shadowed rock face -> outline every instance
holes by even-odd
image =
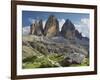
[[[73,39],[75,36],[75,27],[73,23],[72,23],[68,18],[63,25],[61,31],[61,35],[64,37],[69,39]]]
[[[43,27],[42,20],[36,20],[35,23],[32,23],[30,29],[30,34],[33,34],[39,36],[43,35]]]
[[[76,30],[75,31],[75,35],[78,39],[82,39],[82,34],[78,32],[80,31]]]
[[[54,15],[50,15],[46,23],[44,30],[44,36],[49,37],[53,37],[58,35],[59,33],[59,23],[57,19]]]

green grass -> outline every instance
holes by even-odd
[[[50,54],[46,56],[44,55],[45,56],[40,56],[36,57],[38,56],[29,57],[23,60],[23,66],[24,70],[26,67],[27,69],[32,68],[42,68],[51,67],[55,67],[59,66],[57,65],[56,64],[63,59],[62,55],[54,54]]]
[[[63,58],[63,55],[54,53],[50,54],[47,56],[50,60],[51,60],[59,62],[63,60],[64,56]]]
[[[37,57],[38,56],[34,56],[26,58],[23,60],[23,64],[25,62],[33,62]]]
[[[35,68],[41,67],[39,66],[42,64],[39,63],[33,62],[35,63],[24,63],[22,67],[24,69],[28,68],[26,69]]]
[[[60,67],[61,66],[59,62],[61,62],[64,58],[64,56],[60,54],[52,53],[47,55],[35,56],[29,57],[23,60],[23,63],[22,68],[25,69],[38,68],[43,68],[56,67]],[[75,66],[73,67],[78,66],[88,66],[89,64],[89,59],[87,58],[85,58],[81,64],[72,64],[69,66]],[[68,67],[67,65],[66,67]],[[65,66],[64,65],[64,67],[65,67]]]

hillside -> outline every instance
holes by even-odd
[[[87,60],[88,54],[88,52],[86,48],[87,46],[85,47],[84,45],[82,46],[81,42],[79,43],[76,42],[78,41],[74,42],[76,41],[72,41],[65,39],[64,39],[61,37],[55,37],[51,38],[43,37],[44,36],[39,37],[34,35],[29,35],[27,36],[23,36],[23,52],[22,50],[23,54],[23,68],[44,67],[51,67],[64,66],[62,67],[67,66],[71,66],[72,64],[76,64],[78,65],[83,63],[86,58]],[[61,42],[58,38],[62,38]],[[58,41],[56,43],[56,39],[60,41]],[[87,63],[86,65],[88,65]]]

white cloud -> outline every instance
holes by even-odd
[[[87,18],[82,18],[79,23],[80,24],[75,24],[76,29],[80,31],[78,32],[81,32],[83,36],[88,37],[89,37],[89,26],[90,28],[89,24],[90,26],[89,19]]]
[[[35,21],[35,19],[29,18],[29,22],[32,23],[36,22]]]
[[[25,35],[29,34],[30,32],[30,26],[26,26],[22,28],[22,34]]]
[[[46,21],[47,20],[43,20],[43,29],[45,27]]]
[[[61,29],[64,23],[65,23],[65,19],[58,19],[59,23],[59,29],[61,32]]]
[[[85,24],[83,25],[88,25],[89,27],[89,19],[87,18],[82,18],[81,21],[81,23]]]

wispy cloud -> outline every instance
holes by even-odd
[[[45,28],[46,20],[43,20],[43,28]]]
[[[22,28],[22,34],[25,35],[29,34],[30,32],[30,26],[26,26]]]
[[[34,23],[35,21],[35,19],[30,18],[28,19],[30,23]]]
[[[78,24],[75,24],[76,29],[80,31],[78,32],[81,32],[83,36],[88,37],[89,37],[89,24],[90,26],[89,19],[87,18],[82,18]]]
[[[61,29],[64,23],[65,23],[65,19],[58,19],[59,23],[59,28],[61,32]]]
[[[87,18],[82,18],[81,21],[84,25],[88,25],[89,27],[89,19]]]

